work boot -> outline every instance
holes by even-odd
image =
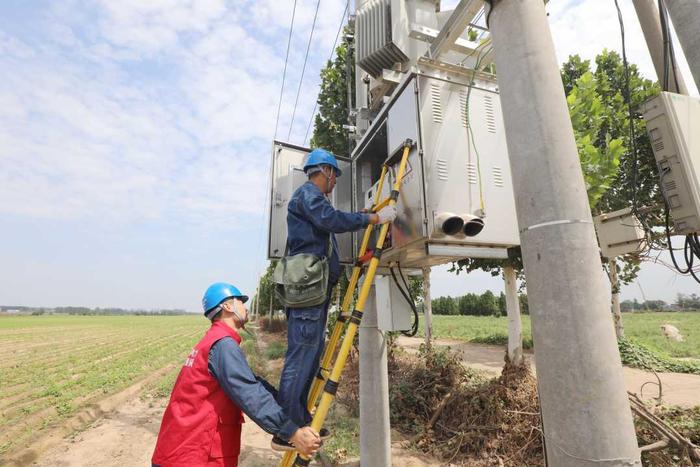
[[[295,450],[294,446],[288,442],[274,435],[271,442],[271,448],[276,451],[282,452],[291,451]]]
[[[324,440],[330,437],[331,435],[330,431],[327,428],[323,427],[319,432],[319,436],[321,440]]]

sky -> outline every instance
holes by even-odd
[[[0,3],[0,155],[0,305],[117,307],[150,309],[177,308],[199,312],[201,294],[212,281],[230,281],[252,296],[259,273],[265,268],[266,221],[270,155],[293,5],[293,0],[122,0],[118,2],[107,0],[5,0]],[[345,0],[321,0],[304,79],[300,86],[302,66],[314,18],[316,0],[298,0],[277,137],[303,146],[318,89],[319,71],[328,58],[344,13]],[[554,0],[547,9],[560,63],[572,52],[591,59],[604,48],[620,50],[619,28],[612,0]],[[669,301],[678,293],[698,292],[698,284],[659,265],[645,265],[637,283],[622,288],[622,298],[659,298]],[[440,266],[432,271],[432,296],[503,290],[502,280],[483,273],[456,276]],[[648,78],[656,78],[630,0],[622,0],[630,58]],[[693,82],[681,57],[687,84]],[[458,2],[443,2],[443,11]]]

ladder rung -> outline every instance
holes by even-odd
[[[388,205],[391,200],[391,197],[387,197],[389,198],[386,198],[376,205],[372,209],[375,213],[384,207]]]

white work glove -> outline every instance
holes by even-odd
[[[378,215],[379,221],[378,223],[381,224],[394,221],[397,215],[397,210],[395,205],[389,205],[382,208],[375,213]]]

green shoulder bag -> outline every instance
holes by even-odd
[[[291,256],[286,255],[288,248],[285,252],[285,256],[276,265],[273,275],[273,280],[275,284],[275,294],[277,298],[285,307],[298,308],[322,305],[328,299],[329,262],[332,251],[332,241],[329,235],[327,256],[320,258],[314,254],[302,253]]]

